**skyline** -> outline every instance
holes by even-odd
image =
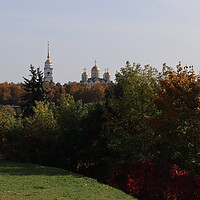
[[[33,1],[29,0],[11,0],[0,2],[1,31],[0,43],[1,41],[0,52],[1,57],[0,74],[0,82],[23,82],[23,76],[28,78],[29,72],[30,64],[43,70],[47,55],[47,43],[50,42],[50,57],[53,63],[53,72],[54,82],[66,83],[75,81],[79,82],[84,68],[86,68],[89,74],[97,59],[97,65],[101,70],[101,77],[107,67],[111,75],[111,79],[114,80],[116,71],[119,71],[121,67],[125,66],[126,61],[134,62],[143,65],[149,64],[154,67],[161,70],[163,63],[175,68],[179,61],[184,65],[193,65],[196,72],[200,72],[200,50],[199,46],[200,40],[200,2],[197,0],[185,1],[187,0],[139,0],[76,0],[72,1],[68,0],[37,0]]]

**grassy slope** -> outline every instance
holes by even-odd
[[[119,199],[126,200],[133,200],[134,198],[116,189],[103,184],[98,183],[96,180],[92,179],[60,169],[30,164],[17,163],[0,160],[0,200],[29,200],[27,199],[36,200],[45,200],[49,199],[54,200],[62,200],[66,199],[69,200],[115,200]]]

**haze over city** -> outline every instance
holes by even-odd
[[[126,61],[141,63],[142,65],[149,64],[161,70],[163,62],[168,65],[174,67],[181,61],[183,65],[193,65],[196,71],[200,71],[200,1],[196,0],[129,0],[31,0],[10,0],[6,1],[0,0],[0,25],[1,29],[0,46],[0,56],[1,60],[0,69],[0,82],[23,82],[23,76],[28,77],[30,64],[43,70],[45,61],[47,57],[47,42],[50,41],[50,57],[53,63],[53,72],[54,82],[66,83],[70,81],[75,81],[79,82],[84,68],[86,68],[89,73],[96,59],[103,75],[105,68],[109,68],[112,80],[114,80],[115,74],[120,68],[124,66]]]

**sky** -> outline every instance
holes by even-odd
[[[50,57],[53,64],[53,75],[55,83],[60,82],[62,84],[75,81],[79,83],[84,67],[90,75],[90,71],[97,59],[97,65],[101,70],[101,77],[107,67],[111,75],[111,79],[115,80],[115,74],[121,67],[125,66],[126,61],[134,62],[143,65],[149,64],[161,71],[163,62],[174,68],[180,60],[183,65],[194,65],[194,69],[198,72],[200,71],[200,0],[93,0],[0,0],[0,82],[12,82],[16,83],[24,81],[23,77],[29,78],[30,64],[43,70],[47,55],[47,43],[50,42]]]

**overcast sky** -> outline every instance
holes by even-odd
[[[117,71],[124,66],[126,61],[141,63],[142,65],[149,64],[156,68],[160,69],[165,61],[169,66],[175,67],[180,60],[183,65],[194,65],[196,70],[200,70],[200,0],[89,0],[0,0],[0,82],[23,82],[23,76],[28,77],[30,62],[36,67],[40,67],[43,70],[47,54],[47,42],[50,41],[50,56],[53,63],[53,74],[55,82],[66,83],[70,81],[79,81],[84,67],[90,73],[91,68],[94,64],[95,58],[101,70],[101,76],[104,72],[105,68],[109,68],[113,80]]]

